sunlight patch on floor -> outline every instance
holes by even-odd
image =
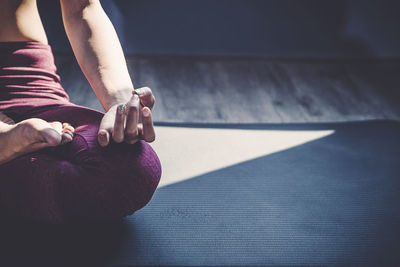
[[[284,150],[331,135],[335,130],[301,131],[256,130],[226,129],[201,128],[167,127],[159,126],[156,129],[156,142],[150,143],[159,156],[162,166],[162,177],[159,186],[164,186],[193,178],[200,175],[246,161]]]

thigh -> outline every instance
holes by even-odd
[[[4,204],[9,208],[25,217],[54,222],[65,220],[65,216],[72,216],[96,218],[116,218],[128,215],[144,206],[151,198],[158,184],[161,174],[161,167],[159,159],[150,145],[143,141],[132,144],[111,142],[107,147],[101,147],[97,141],[97,135],[100,123],[104,113],[78,105],[64,105],[59,107],[42,108],[31,114],[25,114],[21,120],[31,117],[39,118],[49,121],[55,121],[68,122],[75,127],[75,134],[72,142],[54,147],[50,147],[24,155],[12,161],[0,166],[0,173],[5,174],[0,182],[0,193]]]
[[[60,175],[62,168],[62,162],[58,159],[47,153],[43,152],[36,152],[21,156],[0,166],[0,204],[3,212],[30,220],[52,222],[57,223],[65,221],[64,216],[58,201],[58,188],[56,180]]]
[[[73,216],[86,217],[89,210],[91,218],[116,218],[128,215],[141,208],[149,202],[159,182],[161,175],[161,164],[155,152],[148,143],[141,141],[134,144],[116,143],[112,140],[108,146],[104,147],[100,146],[97,140],[99,126],[104,113],[80,106],[72,106],[59,108],[53,112],[46,112],[39,114],[40,118],[47,120],[59,120],[70,122],[75,128],[75,135],[72,142],[61,146],[47,149],[48,152],[64,161],[62,171],[58,183],[61,188],[60,196],[63,200],[65,210],[73,211]]]

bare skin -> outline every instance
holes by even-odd
[[[38,118],[32,118],[16,123],[10,118],[0,111],[0,165],[25,154],[36,151],[49,146],[55,146],[64,144],[72,141],[74,129],[69,123],[56,121],[52,122],[47,122]],[[27,41],[35,41],[47,44],[47,38],[41,22],[35,1],[31,0],[0,0],[0,42]]]
[[[67,123],[63,123],[56,121],[50,123],[38,118],[32,118],[16,123],[10,118],[3,113],[0,113],[0,152],[0,164],[2,164],[25,154],[39,150],[49,146],[58,146],[72,141],[73,137],[74,128]]]
[[[151,109],[155,103],[155,99],[150,88],[146,87],[134,90],[133,84],[129,74],[122,48],[115,30],[111,22],[102,7],[99,0],[60,0],[63,21],[66,32],[77,61],[99,100],[106,112],[100,124],[98,135],[98,141],[101,146],[107,146],[113,140],[118,143],[122,142],[133,144],[141,139],[151,142],[156,138],[152,120]],[[120,105],[125,107],[121,115],[117,112]],[[137,100],[135,94],[139,96]]]
[[[142,139],[148,142],[154,141],[155,135],[151,112],[155,99],[150,88],[145,87],[134,90],[127,68],[123,52],[114,28],[101,6],[99,0],[60,0],[64,25],[75,55],[81,68],[104,108],[106,112],[100,124],[98,135],[98,141],[101,146],[107,146],[113,140],[118,143],[122,142],[133,144]],[[56,121],[48,122],[38,118],[32,118],[16,123],[4,114],[0,112],[0,165],[22,155],[50,146],[57,146],[72,141],[74,129],[69,123]],[[41,21],[35,0],[0,0],[0,42],[33,41],[47,44],[47,37]]]
[[[47,44],[47,37],[41,21],[37,7],[36,0],[0,0],[0,42],[23,41],[36,41]]]

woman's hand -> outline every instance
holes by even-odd
[[[12,119],[2,112],[0,112],[0,134],[3,134],[7,132],[13,132],[10,136],[16,137],[18,138],[14,138],[18,144],[14,149],[15,151],[19,147],[33,146],[33,148],[43,148],[47,146],[55,146],[64,144],[72,141],[73,139],[75,128],[70,124],[65,122],[63,123],[56,121],[48,122],[38,118],[30,118],[17,123]],[[25,136],[20,134],[24,131]],[[14,132],[18,132],[16,135]]]
[[[48,122],[38,118],[30,118],[17,123],[15,123],[11,118],[7,118],[5,114],[0,114],[0,163],[0,165],[20,156],[48,147],[62,145],[72,141],[75,129],[68,123],[62,123],[58,121]]]
[[[132,97],[125,103],[119,103],[112,106],[105,114],[100,124],[98,135],[98,141],[101,146],[106,147],[110,142],[111,138],[117,143],[125,142],[129,144],[133,144],[142,139],[148,142],[153,142],[155,139],[155,132],[153,124],[151,110],[155,103],[155,99],[150,88],[146,87],[132,90]]]

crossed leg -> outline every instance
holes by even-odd
[[[147,204],[154,193],[161,177],[161,167],[159,159],[150,145],[143,141],[132,144],[111,142],[107,147],[102,147],[98,144],[97,137],[100,122],[104,113],[85,107],[72,104],[41,110],[28,116],[50,121],[62,121],[70,123],[75,129],[74,137],[72,141],[66,144],[54,147],[50,147],[21,156],[0,166],[0,204],[12,214],[30,220],[52,223],[62,223],[79,220],[116,220],[133,213]]]

